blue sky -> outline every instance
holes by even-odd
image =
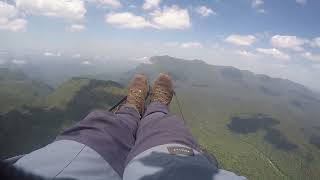
[[[140,0],[136,1],[112,0],[0,0],[0,49],[18,52],[25,49],[34,49],[48,55],[75,54],[79,56],[88,55],[105,55],[109,57],[131,59],[137,61],[146,61],[150,56],[167,54],[173,56],[191,59],[202,59],[211,64],[234,66],[238,68],[282,78],[286,78],[308,86],[314,89],[320,90],[320,83],[317,79],[320,75],[320,0],[177,0]]]

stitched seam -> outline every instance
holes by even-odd
[[[85,144],[81,149],[71,161],[61,170],[54,176],[53,180],[57,178],[57,176],[61,174],[72,162],[76,159],[86,146]]]

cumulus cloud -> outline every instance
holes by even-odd
[[[183,48],[202,48],[203,47],[201,43],[197,42],[185,42],[187,43],[182,43],[181,46]]]
[[[310,52],[306,52],[302,54],[302,58],[303,57],[309,60],[313,61],[320,62],[320,54],[314,54]]]
[[[161,1],[162,0],[144,0],[143,9],[147,10],[151,9],[158,8]]]
[[[307,0],[296,0],[297,3],[301,5],[305,5],[307,2]]]
[[[318,38],[314,38],[310,43],[312,47],[319,47],[320,49],[320,37],[316,37]]]
[[[162,10],[158,10],[152,13],[153,19],[152,17],[152,21],[155,26],[156,27],[162,29],[183,29],[188,28],[191,26],[190,17],[187,9],[182,9],[175,5],[174,5],[170,7],[164,7],[164,9]]]
[[[237,54],[247,58],[257,58],[260,56],[256,54],[245,50],[237,50],[236,53]]]
[[[18,15],[18,11],[15,6],[14,6],[2,1],[0,1],[0,17],[12,18],[17,16]]]
[[[202,16],[207,17],[211,15],[216,15],[216,11],[215,13],[211,8],[207,8],[206,6],[200,6],[196,8],[196,12]]]
[[[273,48],[271,49],[257,48],[256,51],[262,54],[270,56],[277,59],[285,60],[289,60],[290,58],[291,57],[287,54],[277,49]]]
[[[203,46],[200,42],[192,41],[190,42],[166,42],[165,41],[164,46],[168,47],[177,48],[202,48]]]
[[[90,65],[93,64],[89,61],[84,61],[80,64],[86,65]]]
[[[251,35],[232,35],[228,36],[225,40],[225,42],[226,42],[237,45],[242,46],[249,46],[253,44],[257,40],[255,36]]]
[[[251,5],[254,9],[255,8],[261,7],[264,3],[264,1],[262,0],[253,0],[251,1]]]
[[[13,58],[12,63],[19,65],[27,64],[26,63],[26,61],[24,60],[20,60],[14,59]]]
[[[25,19],[20,19],[22,18],[10,20],[4,18],[0,18],[0,29],[3,29],[12,31],[16,32],[20,31],[24,31],[26,30],[27,22]]]
[[[300,38],[299,38],[295,36],[288,36],[276,35],[271,38],[271,42],[274,47],[283,48],[291,49],[297,51],[301,51],[305,49],[302,47],[307,41],[307,40]]]
[[[265,9],[258,9],[258,12],[262,14],[266,14],[267,13]]]
[[[50,52],[46,52],[42,55],[50,57],[60,57],[61,55],[61,53],[60,52],[54,53]]]
[[[110,13],[105,16],[105,22],[117,26],[121,28],[129,28],[136,29],[145,28],[168,29],[182,29],[187,28],[191,26],[190,18],[189,15],[188,10],[184,9],[180,9],[179,7],[174,5],[174,6],[170,7],[166,7],[165,6],[163,10],[157,10],[151,13],[151,20],[148,20],[144,17],[135,15],[129,12],[115,13]]]
[[[29,15],[47,16],[50,17],[62,18],[67,20],[76,21],[81,20],[84,18],[86,11],[85,5],[83,0],[16,0],[16,7],[21,11]]]
[[[121,28],[127,28],[138,29],[148,27],[153,27],[153,25],[144,18],[145,17],[135,15],[129,12],[123,12],[121,13],[111,13],[106,15],[105,17],[105,21],[110,24],[117,26]]]
[[[65,29],[69,32],[81,32],[85,30],[85,26],[81,24],[73,24],[71,25]]]
[[[81,54],[76,54],[72,55],[72,58],[80,58],[81,56]]]
[[[25,19],[19,18],[18,17],[18,11],[16,7],[7,3],[0,1],[0,29],[2,29],[16,32],[19,31],[24,31],[26,30],[27,22]]]
[[[121,2],[118,0],[86,0],[87,2],[94,3],[98,3],[100,5],[105,6],[109,6],[114,8],[118,8],[122,6]]]

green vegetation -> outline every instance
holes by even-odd
[[[1,148],[0,157],[1,159],[10,157],[19,154],[28,153],[49,143],[63,130],[71,126],[75,123],[82,119],[91,111],[95,109],[107,109],[120,100],[125,95],[126,91],[120,84],[110,81],[102,81],[83,78],[73,78],[73,79],[63,84],[53,92],[45,97],[41,96],[20,107],[1,114],[0,115],[0,120],[1,124],[0,129],[0,144]],[[0,95],[1,99],[4,99],[1,93]]]
[[[39,98],[45,96],[51,92],[52,88],[43,83],[34,81],[30,79],[28,79],[24,73],[20,71],[16,70],[11,70],[4,68],[0,68],[0,98],[1,96],[0,105],[0,112],[7,112],[13,109],[21,107],[21,106],[35,102]]]
[[[285,80],[272,78],[262,75],[256,75],[247,71],[241,71],[230,67],[210,66],[201,61],[184,61],[166,56],[151,58],[152,64],[143,64],[125,75],[128,79],[118,78],[124,82],[128,81],[132,74],[139,72],[147,75],[151,80],[160,72],[168,72],[174,78],[175,90],[178,96],[187,125],[200,144],[207,152],[216,157],[221,168],[233,171],[250,179],[273,180],[295,180],[306,179],[315,180],[320,178],[320,120],[320,97],[301,85]],[[63,129],[67,128],[84,117],[91,111],[98,108],[105,109],[114,104],[126,94],[127,90],[119,84],[111,81],[106,81],[83,78],[74,78],[63,84],[53,91],[43,85],[26,83],[34,81],[26,80],[24,76],[16,72],[6,72],[5,75],[13,78],[0,78],[2,83],[7,83],[0,87],[0,102],[5,102],[0,107],[0,111],[4,112],[0,117],[0,146],[3,147],[0,154],[1,158],[31,151],[48,143]],[[172,111],[180,114],[175,98],[171,106]],[[16,99],[7,99],[8,93],[12,93]],[[37,89],[38,96],[31,96],[33,89]],[[19,81],[24,86],[17,86]]]
[[[69,81],[56,89],[53,93],[49,94],[45,99],[44,97],[44,103],[48,108],[52,108],[65,109],[70,101],[72,100],[78,91],[80,91],[81,88],[88,85],[89,84],[89,80],[87,79],[73,79]]]
[[[302,86],[289,81],[271,78],[261,75],[255,75],[246,71],[240,71],[230,67],[217,67],[208,65],[198,61],[192,61],[188,62],[166,57],[156,57],[152,59],[153,64],[139,66],[135,72],[142,72],[152,77],[161,72],[167,72],[174,75],[177,94],[181,104],[184,116],[190,129],[201,145],[212,155],[216,157],[221,167],[246,176],[250,179],[300,179],[318,179],[320,175],[320,149],[315,145],[309,142],[311,138],[320,133],[315,127],[319,127],[320,109],[319,97]],[[172,104],[172,110],[179,114],[175,100]],[[303,107],[296,105],[293,100],[300,101]],[[316,143],[318,139],[313,138],[311,142]]]

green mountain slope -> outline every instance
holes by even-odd
[[[212,66],[198,60],[192,61],[185,61],[167,56],[150,58],[151,64],[144,64],[138,67],[130,73],[142,72],[152,79],[160,72],[168,72],[175,80],[175,90],[181,102],[184,115],[190,128],[199,141],[208,151],[216,156],[222,167],[247,176],[251,179],[317,179],[320,175],[319,127],[320,123],[320,97],[301,85],[285,80],[272,78],[262,75],[256,75],[247,71],[241,71],[232,67]],[[171,108],[178,113],[176,104],[174,101]]]
[[[0,145],[1,149],[0,154],[1,159],[20,154],[27,153],[43,146],[51,142],[63,129],[67,128],[78,121],[82,119],[91,111],[97,109],[108,109],[122,98],[126,94],[126,90],[119,84],[111,81],[104,81],[81,78],[73,78],[73,79],[63,84],[49,95],[35,100],[37,103],[30,102],[19,109],[14,109],[0,115]]]
[[[24,73],[18,70],[11,70],[4,68],[0,68],[0,100],[1,98],[0,105],[0,113],[8,111],[23,106],[21,105],[29,104],[39,98],[45,96],[50,93],[53,89],[47,85],[43,83],[29,79]]]
[[[232,67],[216,66],[209,65],[200,60],[187,61],[166,56],[152,57],[149,64],[142,64],[128,73],[113,78],[125,83],[137,72],[146,74],[151,81],[159,72],[168,72],[174,79],[175,90],[178,96],[188,126],[201,145],[211,154],[216,156],[221,167],[253,179],[318,179],[320,172],[320,96],[300,85],[287,80],[273,78],[263,75],[257,75],[247,71],[241,71]],[[7,83],[0,87],[5,93],[0,94],[0,102],[4,102],[0,109],[0,144],[1,148],[0,157],[4,158],[23,153],[27,153],[48,143],[61,131],[86,116],[91,110],[108,108],[122,98],[126,93],[126,89],[116,82],[97,80],[85,78],[74,78],[64,83],[54,90],[43,91],[44,84],[36,83],[17,71],[0,71],[0,82]],[[173,111],[179,114],[177,103],[175,98],[171,106]],[[37,96],[31,96],[34,88],[40,91]],[[10,92],[15,99],[5,99]],[[22,81],[24,86],[18,86]]]

